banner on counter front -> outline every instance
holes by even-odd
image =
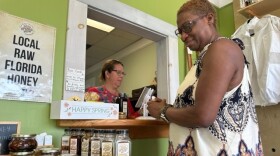
[[[0,11],[0,77],[0,99],[28,101],[45,102],[51,102],[53,81],[53,65],[55,46],[55,40],[56,32],[55,28],[22,18],[11,15]]]

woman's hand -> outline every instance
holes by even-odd
[[[155,98],[153,99],[146,104],[148,105],[147,108],[148,110],[150,115],[154,117],[155,118],[159,119],[160,118],[160,114],[162,110],[166,104],[166,100],[165,99]]]

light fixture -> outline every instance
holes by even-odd
[[[114,27],[108,25],[97,21],[91,19],[87,19],[87,25],[100,30],[107,32],[111,32],[114,28]]]

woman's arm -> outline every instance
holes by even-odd
[[[242,53],[240,49],[236,44],[229,40],[223,39],[217,41],[210,46],[209,46],[208,50],[203,59],[203,69],[200,74],[196,89],[195,96],[195,105],[182,108],[175,108],[171,107],[166,110],[166,116],[170,122],[173,122],[179,125],[187,127],[207,127],[213,123],[216,118],[221,102],[226,92],[236,86],[241,82],[243,73],[244,61]],[[160,112],[166,103],[165,100],[157,101],[150,101],[148,104],[149,113],[155,117],[159,117]]]

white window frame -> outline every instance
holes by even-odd
[[[72,68],[85,71],[86,33],[86,17],[93,18],[98,21],[105,20],[106,23],[110,24],[110,22],[126,30],[140,35],[155,42],[157,49],[157,91],[158,97],[167,99],[167,102],[170,103],[174,101],[177,93],[177,89],[179,85],[179,74],[178,51],[178,39],[174,32],[176,27],[150,15],[115,0],[69,0],[68,23],[67,40],[66,38],[65,75],[68,68]],[[63,90],[63,99],[68,99],[73,96],[78,96],[83,98],[83,93]],[[86,14],[89,7],[90,11]],[[64,78],[64,85],[66,81]]]

